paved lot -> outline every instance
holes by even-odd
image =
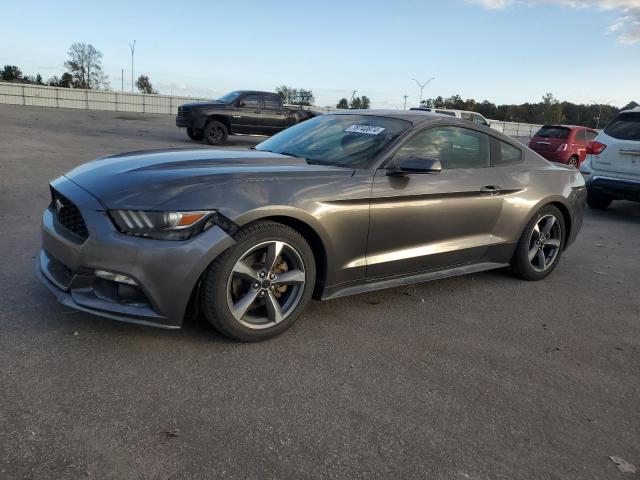
[[[307,314],[283,336],[264,343],[248,345],[227,342],[199,319],[176,332],[119,323],[68,310],[58,304],[33,275],[39,245],[39,218],[49,199],[47,182],[79,163],[109,153],[163,146],[192,146],[170,117],[60,110],[0,105],[0,479],[11,479],[400,478],[451,479],[610,479],[634,477],[618,470],[608,456],[618,456],[640,467],[640,204],[617,203],[607,212],[588,212],[583,232],[550,279],[536,283],[521,282],[502,272],[492,272],[311,304]],[[258,140],[235,137],[231,148],[245,148]]]

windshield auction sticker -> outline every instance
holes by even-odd
[[[344,132],[360,133],[373,135],[377,135],[386,129],[382,127],[369,126],[365,125],[350,125]]]

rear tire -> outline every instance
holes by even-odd
[[[519,241],[511,261],[511,268],[514,274],[525,280],[532,281],[540,280],[548,276],[556,267],[559,262],[565,243],[565,220],[559,209],[552,205],[547,205],[539,210],[528,223]]]
[[[186,130],[187,135],[191,140],[196,141],[202,141],[204,137],[202,131],[197,130],[189,126]]]
[[[608,208],[612,202],[613,198],[609,196],[589,190],[587,192],[587,202],[588,206],[592,209],[602,210]]]
[[[228,137],[228,130],[226,126],[222,123],[218,121],[214,120],[210,120],[206,125],[203,131],[203,135],[204,139],[211,145],[221,145],[225,143]]]
[[[298,318],[310,300],[314,289],[316,271],[313,253],[304,237],[297,231],[285,225],[274,222],[259,221],[243,228],[233,235],[236,243],[211,263],[205,274],[202,287],[201,308],[209,323],[224,335],[236,340],[247,342],[261,341],[277,335],[289,328]]]

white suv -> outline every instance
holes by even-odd
[[[416,110],[425,111],[442,114],[470,121],[477,124],[493,128],[498,131],[503,132],[502,125],[493,125],[482,115],[475,112],[451,109],[422,107],[414,107],[409,110]]]
[[[588,193],[587,202],[590,207],[596,209],[606,209],[613,200],[627,200],[640,202],[640,107],[619,113],[611,123],[592,141],[587,146],[587,159],[579,166],[586,183]]]

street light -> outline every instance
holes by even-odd
[[[131,63],[132,67],[131,76],[131,91],[133,94],[134,90],[134,55],[136,40],[134,40],[132,44],[129,44],[131,52],[131,58],[132,56]]]
[[[417,106],[421,106],[421,105],[423,94],[423,90],[425,86],[429,84],[432,80],[435,80],[435,77],[432,77],[424,83],[420,83],[417,79],[413,78],[412,80],[416,82],[420,88],[420,96],[419,105]]]
[[[602,103],[595,100],[591,100],[591,101],[599,106],[599,110],[598,115],[596,118],[596,129],[599,129],[599,124],[601,116],[603,103],[605,105],[611,106],[610,105],[613,101],[613,100],[606,102]]]

